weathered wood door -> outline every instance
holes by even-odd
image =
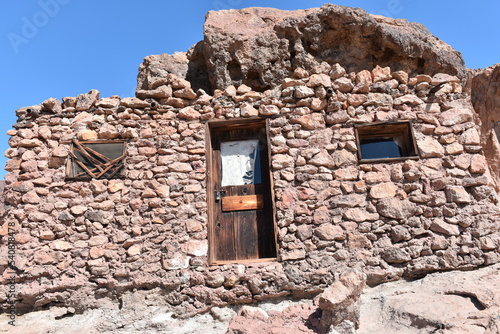
[[[248,123],[223,123],[215,122],[209,125],[210,136],[208,150],[208,198],[210,221],[210,259],[212,263],[271,258],[276,258],[276,238],[274,226],[274,220],[273,199],[271,191],[267,129],[265,121],[259,120]]]

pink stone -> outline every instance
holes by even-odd
[[[310,87],[315,87],[319,86],[330,87],[331,85],[331,79],[328,75],[324,74],[313,74],[309,79],[308,83],[307,81],[307,86]]]
[[[452,126],[458,124],[464,123],[465,122],[469,122],[473,120],[473,115],[471,111],[467,109],[462,109],[455,108],[442,112],[438,117],[439,120],[442,126]]]
[[[134,244],[128,248],[127,253],[130,256],[135,256],[141,254],[142,246],[138,244]]]
[[[92,90],[87,93],[78,95],[76,99],[76,109],[77,111],[81,111],[88,110],[92,108],[99,98],[100,93],[96,90]]]
[[[66,241],[59,240],[55,240],[51,245],[51,249],[52,248],[56,250],[66,251],[72,249],[73,247],[74,246],[70,243]]]
[[[273,168],[278,169],[286,168],[289,167],[293,167],[294,163],[294,159],[290,156],[285,154],[277,154],[272,156],[272,164]]]
[[[201,115],[200,113],[193,108],[191,107],[187,107],[180,110],[178,116],[180,119],[191,120],[196,120],[200,119]]]
[[[98,135],[96,131],[91,130],[87,129],[82,129],[84,130],[79,131],[77,135],[77,138],[84,141],[89,140],[94,140],[98,138]]]
[[[322,224],[330,222],[331,220],[330,214],[328,208],[324,206],[322,206],[320,207],[314,211],[313,219],[314,223],[319,225]]]
[[[316,229],[314,233],[321,239],[324,240],[345,240],[345,234],[343,230],[340,226],[334,225],[329,223],[325,223]]]
[[[445,151],[444,147],[435,139],[433,137],[427,136],[425,138],[417,141],[417,145],[419,149],[420,155],[420,156],[424,158],[437,157],[441,157],[444,155]]]
[[[110,180],[108,184],[108,191],[112,193],[115,193],[123,189],[124,187],[124,185],[122,181],[118,180]]]
[[[208,252],[208,241],[206,240],[191,240],[182,245],[182,250],[187,254],[193,256],[206,256]]]
[[[322,150],[317,154],[313,157],[311,159],[309,162],[310,164],[318,166],[324,166],[328,168],[333,168],[335,167],[335,163],[332,157],[326,150]]]
[[[304,115],[299,117],[291,118],[289,123],[300,124],[304,129],[311,130],[317,129],[321,129],[325,128],[325,120],[322,114],[318,113],[310,113],[312,114]]]
[[[372,70],[372,74],[373,82],[386,81],[392,79],[391,71],[390,67],[385,67],[383,68],[378,65]]]
[[[88,208],[86,206],[82,205],[78,205],[76,206],[72,206],[70,210],[72,214],[77,215],[81,215],[86,212]]]
[[[259,114],[263,116],[267,116],[278,115],[280,111],[278,107],[274,105],[261,105],[259,108]]]
[[[373,81],[372,76],[370,71],[366,70],[362,70],[356,74],[356,84],[364,84],[369,86],[372,85]]]
[[[359,223],[367,221],[373,221],[378,219],[379,217],[380,216],[376,213],[370,213],[363,209],[359,208],[351,208],[344,212],[344,218],[350,220],[354,221]]]
[[[35,263],[42,265],[52,264],[56,262],[55,258],[45,252],[35,252],[34,255],[34,259]]]
[[[41,199],[37,194],[35,191],[31,191],[29,192],[28,192],[22,196],[22,201],[23,203],[32,204],[37,204],[41,203]]]
[[[293,250],[286,252],[287,251],[282,251],[281,254],[281,260],[284,261],[293,260],[297,260],[304,259],[306,255],[306,251],[303,249],[293,249]]]
[[[175,172],[190,172],[193,170],[191,164],[187,163],[179,162],[174,162],[168,166],[170,171]]]
[[[377,184],[371,187],[370,192],[370,196],[375,199],[379,199],[391,197],[394,197],[398,188],[394,183],[390,182],[385,182],[387,183],[383,183]]]
[[[488,167],[486,159],[483,155],[482,155],[477,154],[472,157],[471,162],[469,169],[471,173],[476,174],[483,174],[487,171]]]
[[[298,202],[295,207],[294,213],[299,216],[300,215],[310,215],[311,213],[306,203],[302,202]]]
[[[125,98],[121,99],[120,104],[122,106],[124,106],[130,108],[144,108],[149,107],[149,103],[143,100],[133,97],[127,97],[129,98]]]

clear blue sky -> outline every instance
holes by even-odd
[[[0,109],[0,180],[4,175],[3,167],[6,161],[2,154],[8,147],[8,137],[6,133],[16,121],[15,110],[22,107],[38,104],[51,97],[75,96],[93,89],[99,90],[102,98],[117,95],[128,97],[134,95],[138,66],[146,55],[187,51],[190,46],[203,39],[203,24],[206,11],[213,10],[260,6],[291,10],[319,7],[325,2],[313,0],[262,1],[252,0],[184,0],[180,1],[154,0],[23,0],[19,1],[2,1],[0,13],[0,63],[3,80],[0,89],[1,98]],[[370,13],[405,19],[424,24],[432,33],[452,46],[463,54],[467,66],[471,68],[484,68],[500,62],[500,0],[467,1],[411,0],[338,0],[335,4],[362,8]]]

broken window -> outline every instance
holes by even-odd
[[[410,122],[399,122],[395,123],[386,123],[358,126],[356,130],[357,143],[359,148],[358,153],[358,157],[361,162],[387,161],[414,158],[418,158],[417,148],[416,147],[412,128]]]
[[[236,186],[250,184],[261,184],[260,157],[259,142],[256,138],[255,140],[246,140],[225,142],[221,142],[220,146],[222,165],[222,182],[221,186]]]
[[[125,142],[121,141],[78,141],[74,140],[69,154],[69,158],[66,175],[68,179],[110,179],[120,177],[123,169],[125,156]]]

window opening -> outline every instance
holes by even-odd
[[[400,122],[398,123],[385,123],[361,126],[356,128],[356,134],[358,142],[358,155],[360,162],[371,161],[369,162],[382,161],[398,160],[412,158],[418,158],[418,155],[414,139],[413,131],[410,122]]]
[[[110,179],[120,177],[123,169],[125,156],[125,142],[121,141],[78,141],[74,140],[69,155],[69,159],[67,169],[67,179]]]
[[[239,141],[221,142],[222,177],[221,186],[234,186],[250,184],[258,184],[262,183],[261,177],[259,141],[257,139],[253,140],[245,140]]]

